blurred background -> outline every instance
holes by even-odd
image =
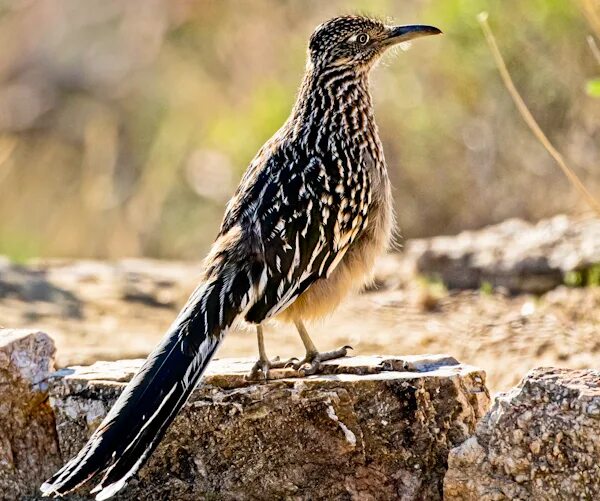
[[[378,121],[393,185],[399,228],[406,239],[404,253],[385,256],[376,269],[376,287],[348,299],[332,317],[309,327],[317,346],[325,350],[350,343],[357,353],[449,353],[464,362],[486,367],[491,390],[506,389],[537,364],[596,368],[600,363],[600,219],[587,219],[585,204],[525,124],[503,84],[476,17],[484,9],[516,85],[539,124],[592,194],[600,199],[600,51],[587,38],[600,42],[600,0],[206,0],[0,0],[0,327],[20,327],[48,332],[56,342],[59,365],[147,356],[198,281],[201,260],[216,234],[226,203],[255,152],[286,120],[304,71],[307,40],[316,25],[337,14],[368,13],[393,23],[426,23],[441,27],[444,36],[415,41],[411,49],[388,55],[373,74],[372,87]],[[299,338],[291,326],[267,326],[267,353],[285,358],[303,353]],[[228,335],[218,356],[257,356],[255,335],[242,329]],[[482,227],[503,221],[498,227],[452,239],[413,240]],[[462,278],[478,278],[461,292],[443,279],[442,267]],[[565,212],[534,227],[507,217],[535,221]]]
[[[373,91],[379,124],[394,187],[399,226],[404,237],[420,237],[480,227],[513,216],[534,220],[559,212],[578,213],[585,206],[523,123],[500,80],[475,14],[488,9],[490,21],[515,82],[539,123],[593,193],[600,194],[600,110],[599,67],[585,38],[600,27],[598,0],[437,0],[394,1],[390,0],[244,0],[7,0],[0,2],[0,253],[17,262],[36,256],[114,258],[124,256],[195,259],[202,257],[215,236],[225,204],[255,151],[286,119],[303,73],[307,38],[315,26],[332,15],[357,12],[370,13],[398,23],[431,23],[443,29],[445,36],[416,42],[411,50],[387,57],[373,76]]]

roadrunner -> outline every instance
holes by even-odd
[[[307,353],[295,366],[310,374],[317,372],[322,361],[346,355],[347,347],[320,354],[308,334],[303,321],[320,317],[333,310],[347,293],[363,285],[368,279],[376,256],[385,250],[389,242],[393,220],[390,185],[369,92],[369,73],[382,54],[393,45],[419,37],[441,33],[437,28],[423,25],[389,26],[364,16],[337,17],[317,27],[309,41],[306,71],[294,108],[284,125],[256,154],[227,207],[219,233],[208,255],[202,280],[160,343],[149,356],[83,449],[40,488],[45,495],[61,496],[98,475],[104,475],[94,491],[99,501],[117,493],[147,460],[190,395],[230,326],[240,320],[257,326],[259,357],[251,375],[267,378],[269,370],[283,363],[269,361],[266,355],[261,324],[272,318],[295,323]]]

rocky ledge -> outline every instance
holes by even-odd
[[[359,356],[326,363],[322,375],[305,377],[290,368],[274,372],[275,379],[268,382],[249,382],[244,377],[252,365],[252,360],[227,359],[211,362],[203,381],[167,433],[153,457],[117,499],[237,500],[280,499],[299,501],[317,499],[370,500],[451,500],[472,501],[600,499],[600,371],[536,368],[514,389],[498,396],[488,413],[489,397],[482,370],[460,364],[450,356],[430,356]],[[36,491],[44,479],[79,450],[143,361],[99,362],[87,367],[72,367],[52,373],[54,352],[52,340],[42,332],[0,330],[0,500],[40,500]],[[85,491],[66,498],[73,501],[91,499]]]
[[[250,382],[244,379],[252,364],[252,360],[226,359],[211,362],[201,384],[176,420],[148,464],[116,499],[218,499],[229,500],[274,499],[306,500],[319,499],[440,499],[449,450],[469,437],[490,404],[483,371],[460,364],[450,356],[359,356],[326,363],[323,375],[305,377],[291,368],[275,372],[276,379],[268,382]],[[0,461],[0,499],[37,499],[37,487],[62,463],[76,453],[97,426],[142,361],[99,362],[87,367],[71,367],[51,374],[54,352],[51,339],[41,332],[0,331],[0,395],[2,406]],[[89,499],[85,491],[67,499]]]
[[[245,378],[252,365],[252,360],[224,359],[211,363],[202,383],[171,427],[147,466],[121,495],[120,499],[169,499],[186,500],[209,499],[245,500],[256,499],[441,499],[448,450],[473,434],[475,424],[488,408],[489,400],[482,371],[466,366],[447,356],[422,357],[362,356],[326,363],[324,375],[305,377],[290,369],[275,372],[276,380],[251,384]],[[61,452],[66,459],[76,453],[104,416],[141,361],[121,361],[61,370],[51,385],[50,402],[55,411]]]
[[[448,472],[445,479],[444,499],[467,501],[534,500],[551,500],[600,499],[600,372],[596,370],[568,370],[553,368],[540,368],[530,372],[516,388],[497,397],[491,410],[478,424],[476,434],[450,452]]]

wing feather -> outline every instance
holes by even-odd
[[[273,151],[263,162],[262,168],[255,167],[252,176],[246,176],[242,185],[228,206],[222,228],[223,232],[237,224],[250,233],[247,238],[256,240],[257,252],[264,271],[261,289],[253,305],[246,314],[246,320],[258,323],[281,312],[316,281],[331,274],[341,261],[348,250],[364,231],[371,189],[367,170],[356,164],[353,169],[343,165],[343,159],[308,157],[282,149]]]

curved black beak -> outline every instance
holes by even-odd
[[[405,25],[403,26],[394,26],[390,27],[388,36],[386,42],[390,44],[394,44],[403,42],[425,36],[441,34],[441,30],[433,26],[425,25]]]

